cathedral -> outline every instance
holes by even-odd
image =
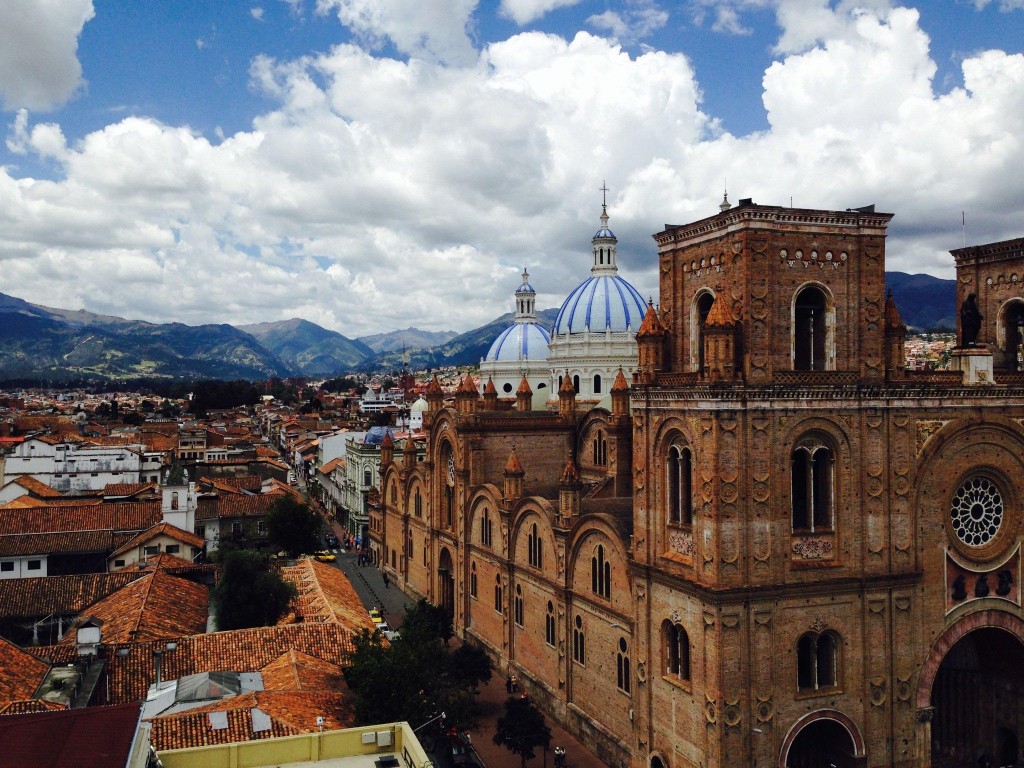
[[[487,649],[502,673],[515,673],[533,699],[612,766],[652,768],[1018,765],[1024,722],[1024,619],[1020,586],[1024,456],[1024,239],[954,250],[961,329],[949,370],[917,372],[904,368],[906,327],[885,287],[885,235],[892,215],[865,209],[830,211],[758,205],[748,199],[701,220],[655,234],[659,260],[658,307],[607,284],[567,299],[551,336],[547,393],[521,372],[513,404],[467,374],[450,404],[435,380],[425,396],[426,457],[418,462],[414,443],[382,446],[381,497],[370,518],[383,569],[404,591],[448,608],[459,637]],[[604,210],[591,280],[615,280],[615,249]],[[604,354],[600,342],[628,333],[636,347],[632,359]],[[619,295],[628,317],[594,318],[602,296]],[[592,365],[573,334],[588,335],[596,355]],[[577,324],[576,296],[590,325]]]

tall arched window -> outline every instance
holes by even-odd
[[[794,531],[825,531],[834,529],[834,462],[832,449],[820,442],[807,439],[794,449],[791,459],[792,521]]]
[[[692,455],[689,447],[677,446],[673,445],[669,450],[666,470],[667,474],[667,519],[671,524],[688,526],[692,524]]]
[[[689,681],[691,677],[690,668],[690,647],[687,633],[682,626],[666,620],[663,624],[662,628],[665,674],[670,677],[679,680]]]
[[[449,528],[453,527],[454,515],[454,488],[451,486],[445,486],[444,493],[445,525]]]
[[[593,390],[594,394],[601,394],[602,380],[600,374],[595,374],[593,381]]]
[[[616,657],[617,677],[617,685],[618,689],[628,694],[631,690],[631,683],[630,662],[628,652],[628,646],[625,638],[620,638],[618,645],[618,652]]]
[[[520,585],[516,585],[514,604],[514,621],[517,626],[522,627],[524,626],[524,605],[522,589]]]
[[[1010,371],[1024,371],[1024,302],[1017,300],[1006,305],[1002,312],[1001,335],[1003,358],[999,366]]]
[[[542,541],[539,535],[538,527],[536,524],[532,524],[530,532],[527,537],[528,549],[528,559],[529,565],[538,568],[542,568]]]
[[[408,561],[412,561],[414,552],[413,537],[411,530],[407,532],[406,550],[406,554]]]
[[[363,476],[363,484],[366,488],[372,485],[372,470],[368,468],[364,469]]]
[[[692,346],[691,355],[691,362],[695,371],[700,372],[704,370],[705,364],[704,353],[704,331],[703,327],[707,317],[715,301],[715,297],[712,293],[705,291],[698,296],[693,306],[691,317],[693,325],[690,333]]]
[[[573,375],[573,386],[576,394],[580,394],[580,379],[579,375]]]
[[[829,631],[822,634],[806,633],[799,638],[797,645],[797,681],[799,691],[810,691],[833,688],[838,685],[839,673],[838,655],[839,639],[835,633]]]
[[[554,647],[555,645],[555,620],[554,607],[552,602],[548,600],[545,621],[545,641],[547,645]]]
[[[470,594],[471,598],[476,599],[478,596],[478,586],[477,569],[475,561],[471,562],[470,575]]]
[[[586,652],[585,645],[585,636],[582,619],[580,615],[576,615],[574,620],[573,635],[573,660],[581,665],[585,665]]]
[[[795,370],[825,370],[828,366],[829,349],[827,316],[828,312],[828,302],[825,293],[817,286],[808,286],[801,290],[794,303],[793,362]]]
[[[481,518],[481,543],[483,546],[490,547],[492,546],[492,522],[488,510],[484,509]]]
[[[594,437],[592,443],[593,463],[598,466],[603,466],[607,464],[607,440],[604,432],[597,432]]]
[[[417,518],[421,518],[423,513],[422,502],[422,496],[419,488],[417,488],[415,492],[414,499],[414,513]]]
[[[611,585],[610,570],[610,564],[605,557],[605,551],[603,545],[598,545],[592,558],[592,590],[596,595],[610,600]]]
[[[171,492],[171,510],[179,510],[179,496],[178,492]]]
[[[494,609],[499,613],[503,612],[502,604],[503,602],[503,591],[500,574],[496,576],[494,591]]]

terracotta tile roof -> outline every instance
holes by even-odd
[[[101,498],[96,497],[70,498],[66,497],[62,497],[58,505],[53,504],[52,500],[35,498],[30,495],[26,495],[16,499],[9,503],[1,506],[0,509],[20,509],[59,506],[95,506],[103,503]]]
[[[259,476],[249,475],[240,477],[231,477],[219,478],[214,481],[214,485],[218,487],[222,487],[233,490],[243,490],[259,492],[263,481]]]
[[[82,574],[16,579],[5,581],[0,592],[0,618],[42,616],[53,614],[63,615],[76,613],[139,578],[141,574],[122,572],[109,574]]]
[[[141,531],[161,521],[161,503],[157,501],[142,502],[119,502],[90,505],[57,505],[38,508],[0,510],[0,535],[70,531]]]
[[[21,700],[31,699],[51,667],[48,663],[8,641],[0,636],[0,702],[6,703]]]
[[[345,466],[345,459],[340,457],[331,460],[326,464],[321,467],[318,471],[324,475],[328,475],[339,467]],[[385,441],[390,441],[390,433],[385,435]]]
[[[256,446],[256,455],[260,458],[265,458],[278,459],[280,455],[279,451],[273,448],[262,446]]]
[[[136,496],[147,491],[157,491],[157,484],[150,482],[145,483],[114,483],[108,484],[103,488],[103,497],[125,497]]]
[[[318,730],[317,717],[324,717],[324,729],[339,729],[354,726],[354,718],[350,704],[344,694],[331,691],[310,692],[306,691],[261,691],[246,693],[178,714],[154,718],[151,722],[150,741],[156,750],[162,750],[230,743],[313,732]],[[270,722],[270,729],[254,732],[253,708],[258,709],[267,715]],[[222,712],[226,714],[227,728],[213,729],[209,716],[211,712]]]
[[[139,718],[140,704],[130,704],[116,707],[94,707],[7,716],[0,719],[0,742],[4,748],[4,765],[10,768],[64,768],[69,765],[78,768],[109,768],[128,764]]]
[[[205,540],[194,533],[186,531],[166,522],[160,522],[134,536],[128,541],[116,549],[110,556],[111,557],[139,546],[159,535],[165,535],[187,545],[200,549],[204,546]]]
[[[74,645],[76,641],[75,629],[89,618],[102,620],[102,642],[107,643],[122,643],[169,639],[205,631],[208,614],[208,590],[205,586],[172,575],[164,571],[156,571],[140,578],[83,610],[60,642],[61,645]]]
[[[13,701],[6,704],[0,705],[0,716],[55,711],[63,711],[68,708],[64,705],[56,702],[52,702],[39,699],[29,699],[25,700]]]
[[[173,679],[200,672],[231,670],[236,671],[259,670],[291,649],[339,665],[353,649],[352,640],[353,634],[338,623],[306,623],[201,634],[177,638],[177,649],[163,654],[162,679]],[[107,667],[110,684],[110,704],[142,700],[156,679],[154,650],[164,649],[167,640],[108,645]],[[77,660],[77,648],[72,645],[32,647],[31,654],[56,663],[69,663]],[[127,648],[127,656],[117,655],[118,648]]]
[[[337,568],[317,561],[311,558],[305,558],[298,561],[296,565],[280,568],[282,576],[297,587],[298,595],[294,603],[295,611],[289,621],[299,620],[305,622],[338,622],[353,633],[364,628],[372,630],[374,626],[372,619],[346,576]]]
[[[291,649],[261,669],[264,690],[289,691],[306,690],[310,691],[339,690],[346,688],[342,668],[343,667]]]
[[[231,494],[217,498],[214,504],[205,504],[201,501],[195,518],[200,519],[259,517],[264,516],[272,504],[280,498],[280,494],[239,495]]]
[[[34,496],[45,499],[60,498],[62,494],[44,483],[29,475],[23,475],[11,481],[20,486]]]
[[[107,553],[115,546],[114,536],[110,531],[100,530],[92,531],[66,531],[51,533],[36,533],[0,535],[0,557],[10,557],[34,555],[92,553]]]

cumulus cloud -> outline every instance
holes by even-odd
[[[610,32],[615,39],[627,43],[639,41],[666,25],[669,17],[667,13],[650,0],[632,0],[618,11],[608,10],[600,14],[590,16],[587,20],[588,25],[598,29],[604,29]]]
[[[985,50],[962,61],[964,86],[936,95],[932,82],[936,68],[916,11],[900,8],[833,10],[793,36],[793,47],[765,72],[763,84],[769,129],[745,137],[728,134],[701,107],[701,90],[686,56],[655,51],[631,57],[615,42],[582,31],[572,39],[528,31],[485,47],[473,62],[453,67],[428,58],[392,59],[348,43],[318,56],[288,61],[260,57],[252,63],[251,84],[276,105],[245,130],[212,142],[189,128],[129,117],[68,143],[58,126],[17,115],[6,136],[13,151],[42,156],[61,170],[54,181],[17,177],[11,168],[0,168],[0,253],[5,291],[41,303],[158,320],[241,323],[301,316],[352,336],[403,326],[468,329],[510,309],[522,266],[528,266],[542,306],[555,306],[590,269],[590,237],[598,224],[602,180],[608,179],[611,225],[619,237],[621,270],[645,295],[657,292],[656,258],[650,235],[665,222],[682,223],[716,213],[724,177],[731,195],[766,203],[840,209],[872,202],[895,214],[888,250],[888,268],[951,275],[949,248],[958,246],[961,209],[974,243],[1020,236],[1024,193],[1010,169],[1024,165],[1024,55]]]
[[[541,18],[554,9],[573,6],[579,4],[583,0],[501,0],[500,13],[521,26]]]
[[[82,69],[77,57],[78,37],[85,23],[94,16],[92,0],[8,0],[0,4],[0,101],[6,109],[28,108],[34,110],[48,110],[63,103],[72,96],[81,84]]]
[[[476,53],[467,31],[478,0],[444,0],[440,2],[424,2],[420,0],[317,0],[316,9],[321,14],[335,13],[340,21],[366,44],[377,49],[389,40],[400,52],[406,55],[454,65],[470,64],[476,59]]]
[[[264,21],[264,9],[261,7],[255,6],[250,8],[250,14],[252,18],[258,21]]]

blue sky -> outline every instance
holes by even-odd
[[[260,2],[136,2],[15,0],[0,7],[0,96],[5,138],[0,151],[0,291],[36,302],[158,321],[242,323],[301,316],[353,336],[410,325],[463,330],[508,310],[524,262],[545,306],[555,306],[588,271],[590,237],[596,226],[604,180],[624,274],[645,294],[657,291],[651,235],[664,225],[710,216],[726,182],[732,199],[837,209],[872,202],[895,213],[888,249],[888,268],[952,276],[948,249],[960,246],[960,211],[966,211],[970,243],[1022,236],[1024,193],[1014,171],[1024,158],[1024,0],[920,2],[793,0],[596,1],[592,0],[264,0]]]

